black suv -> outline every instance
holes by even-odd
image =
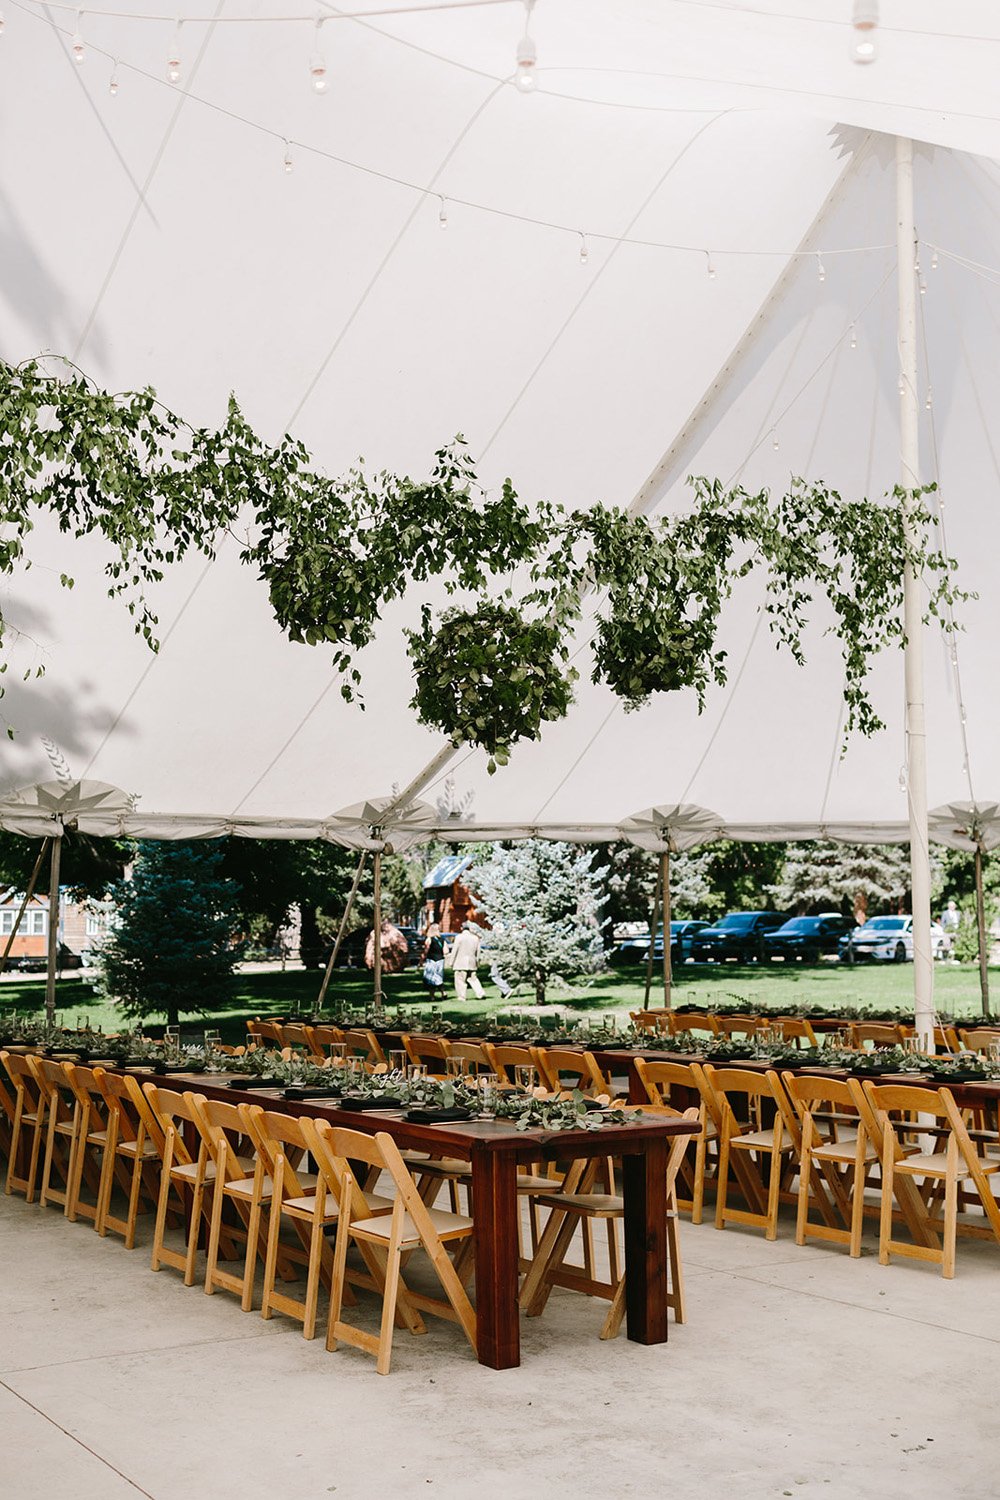
[[[800,960],[807,963],[817,963],[823,954],[837,955],[840,940],[855,926],[852,918],[831,915],[827,916],[802,916],[793,918],[777,929],[765,934],[762,957],[767,961],[781,957],[786,961]]]
[[[762,958],[765,934],[783,925],[786,919],[781,913],[768,911],[729,913],[716,925],[704,928],[695,934],[691,946],[691,956],[696,961],[735,959],[739,962],[746,963]]]

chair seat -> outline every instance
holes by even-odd
[[[895,1163],[895,1171],[918,1175],[926,1175],[943,1177],[947,1175],[947,1152],[937,1152],[929,1154],[917,1154]],[[980,1164],[982,1172],[990,1174],[1000,1171],[1000,1162],[989,1162],[980,1160]],[[959,1161],[957,1168],[957,1177],[966,1178],[971,1176],[970,1168],[963,1161]]]
[[[471,1178],[471,1164],[466,1160],[447,1158],[423,1158],[416,1156],[411,1160],[405,1155],[404,1157],[412,1172],[417,1175],[428,1174],[444,1177]]]
[[[563,1193],[554,1192],[538,1197],[537,1202],[540,1206],[596,1217],[621,1217],[624,1211],[624,1199],[618,1195],[599,1193]]]
[[[137,1141],[120,1141],[116,1148],[117,1154],[134,1158],[139,1154],[145,1159],[150,1159],[158,1157],[158,1153],[154,1143],[147,1138],[143,1142],[141,1154],[137,1150]]]
[[[315,1210],[316,1195],[308,1195],[293,1199],[285,1199],[281,1208],[297,1216],[312,1218]],[[326,1192],[322,1210],[324,1219],[335,1219],[339,1213],[339,1204],[336,1195],[331,1192]],[[370,1195],[367,1200],[371,1208],[378,1214],[392,1213],[393,1201],[374,1195]]]
[[[253,1175],[242,1179],[231,1180],[225,1184],[224,1192],[229,1196],[250,1201],[253,1195],[254,1181]],[[262,1177],[261,1194],[263,1198],[268,1199],[273,1195],[273,1183],[269,1174]],[[298,1180],[303,1186],[315,1188],[319,1182],[315,1174],[299,1174]],[[309,1194],[304,1200],[311,1206],[313,1202],[313,1195]]]
[[[812,1149],[813,1159],[847,1163],[854,1163],[857,1152],[857,1137],[854,1136],[823,1144]],[[870,1162],[878,1160],[879,1156],[877,1149],[870,1141],[865,1141],[864,1160]]]
[[[558,1190],[558,1179],[541,1174],[526,1172],[518,1172],[516,1180],[517,1184],[517,1191],[521,1193],[533,1193],[538,1192],[551,1193]]]
[[[752,1131],[733,1136],[730,1140],[730,1145],[749,1149],[774,1150],[774,1128],[770,1127],[760,1131]],[[793,1148],[792,1142],[785,1137],[784,1143],[780,1148],[781,1152],[791,1152]]]
[[[468,1234],[474,1228],[472,1219],[443,1210],[429,1209],[428,1213],[435,1230],[442,1240]],[[386,1217],[373,1217],[352,1221],[351,1230],[371,1238],[388,1241],[392,1232],[391,1223]],[[420,1244],[420,1237],[409,1214],[403,1214],[400,1244],[404,1246]],[[376,1199],[368,1197],[369,1206],[374,1206]],[[386,1211],[391,1212],[392,1204],[386,1204]]]

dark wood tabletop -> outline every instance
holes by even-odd
[[[477,1337],[479,1362],[499,1370],[520,1364],[518,1290],[519,1265],[517,1167],[538,1160],[570,1160],[610,1154],[623,1159],[623,1180],[627,1334],[631,1340],[648,1345],[667,1341],[667,1220],[666,1173],[669,1142],[674,1135],[695,1133],[697,1123],[649,1115],[640,1122],[594,1130],[519,1130],[504,1120],[420,1124],[406,1120],[404,1110],[353,1111],[327,1099],[285,1099],[281,1088],[229,1087],[228,1079],[239,1075],[191,1073],[152,1074],[129,1068],[140,1081],[235,1102],[257,1103],[293,1115],[307,1115],[371,1134],[384,1130],[401,1147],[469,1160],[471,1166],[476,1268]]]

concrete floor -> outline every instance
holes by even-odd
[[[773,1245],[751,1230],[682,1225],[690,1320],[657,1349],[597,1340],[605,1305],[556,1290],[542,1319],[522,1321],[523,1366],[503,1374],[480,1368],[454,1326],[430,1318],[426,1338],[397,1333],[392,1375],[379,1379],[370,1358],[346,1349],[327,1355],[321,1338],[308,1344],[290,1321],[242,1314],[234,1298],[185,1288],[174,1271],[149,1272],[145,1239],[135,1252],[16,1197],[0,1198],[0,1494],[7,1500],[136,1500],[326,1500],[495,1499],[527,1494],[595,1500],[661,1495],[670,1500],[698,1497],[851,1497],[994,1497],[1000,1488],[995,1470],[1000,1330],[1000,1245],[961,1241],[955,1281],[913,1261],[878,1267],[870,1231],[861,1262],[826,1247],[795,1248],[788,1220]]]

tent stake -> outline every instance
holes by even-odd
[[[362,850],[334,944],[328,961],[314,1009],[314,1019],[320,1016],[337,958],[341,947],[358,889],[368,851]]]
[[[27,906],[33,896],[38,877],[50,840],[46,837],[42,842],[25,894],[23,898],[10,934],[0,957],[0,975],[4,972],[12,947]]]
[[[659,920],[661,891],[662,866],[658,863],[657,876],[654,894],[650,941],[647,954],[645,986],[645,992],[643,1006],[644,1010],[649,1008],[650,994],[652,982],[653,964],[653,952],[655,944],[655,936]]]
[[[51,837],[51,851],[48,930],[46,995],[45,1002],[46,1028],[49,1034],[54,1029],[56,990],[56,973],[58,957],[58,936],[60,905],[59,880],[61,849],[61,837]]]
[[[931,941],[931,889],[928,833],[922,584],[918,572],[908,563],[904,569],[904,660],[906,711],[906,758],[910,841],[915,1031],[928,1053],[934,1050],[934,980]],[[896,165],[898,336],[900,371],[900,435],[902,515],[906,540],[916,548],[922,540],[914,514],[918,502],[913,495],[920,485],[916,261],[912,140],[896,137]]]
[[[669,1010],[672,1004],[672,952],[671,919],[670,862],[670,851],[668,846],[661,855],[661,864],[660,883],[662,895],[664,941],[663,960],[663,973],[664,1007]]]
[[[991,1019],[989,996],[988,959],[988,936],[986,922],[983,877],[982,844],[977,838],[974,855],[979,962],[982,1009],[983,1020]]]

